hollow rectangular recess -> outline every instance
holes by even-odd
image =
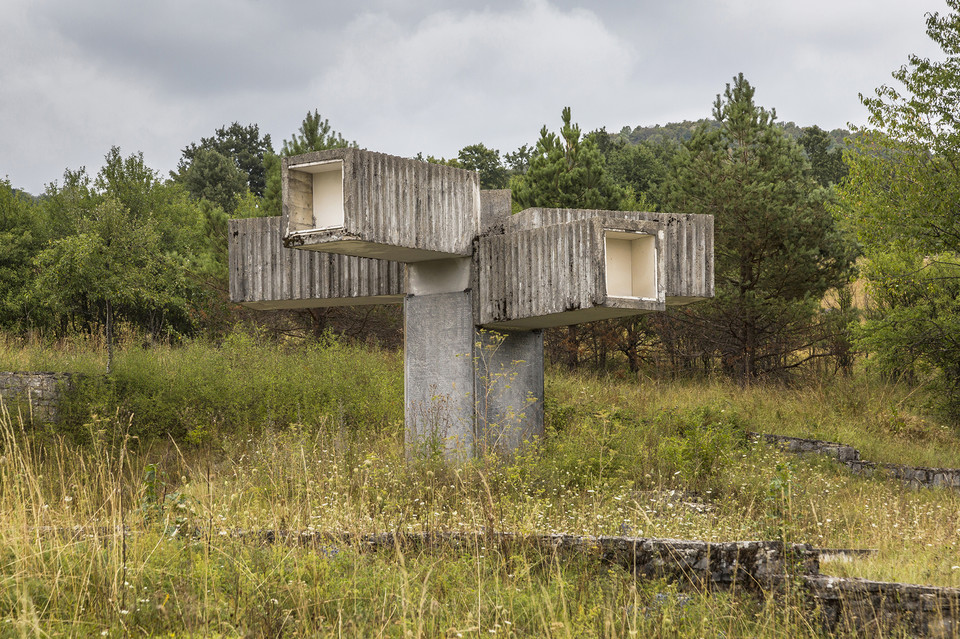
[[[343,160],[335,160],[323,162],[289,166],[289,230],[293,232],[343,228],[345,220],[343,188]]]
[[[606,292],[608,296],[653,300],[657,300],[657,258],[656,239],[654,235],[635,232],[615,231],[604,230],[604,240]]]

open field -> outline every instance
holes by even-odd
[[[955,432],[911,412],[909,390],[872,381],[836,378],[798,388],[739,387],[718,381],[659,382],[600,378],[547,371],[547,438],[510,463],[482,458],[455,468],[426,453],[407,460],[402,448],[402,389],[397,355],[330,342],[315,348],[280,348],[240,334],[218,348],[197,344],[120,350],[113,383],[81,389],[97,411],[60,431],[33,432],[16,413],[0,418],[0,635],[166,633],[209,635],[362,636],[819,636],[819,626],[788,593],[777,600],[731,592],[704,594],[660,581],[637,581],[627,572],[586,557],[570,561],[534,548],[501,546],[368,552],[359,544],[343,543],[310,548],[244,543],[220,531],[261,530],[336,531],[355,536],[383,532],[498,531],[716,540],[776,539],[828,548],[875,548],[878,554],[848,562],[825,562],[822,573],[960,587],[960,492],[910,489],[894,481],[854,477],[830,460],[792,456],[746,437],[746,430],[837,440],[858,447],[869,460],[960,467],[960,439]],[[0,347],[0,369],[97,370],[102,355],[83,344],[46,348],[9,342]],[[75,526],[93,532],[81,537],[48,532]]]

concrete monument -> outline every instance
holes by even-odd
[[[252,308],[271,309],[388,303],[404,304],[405,417],[407,446],[439,445],[449,457],[515,450],[543,433],[543,328],[662,311],[667,307],[713,296],[713,220],[711,216],[567,209],[527,209],[512,216],[509,190],[482,191],[475,172],[355,149],[334,149],[285,158],[282,164],[283,216],[230,221],[230,299]]]

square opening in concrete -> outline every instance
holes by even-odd
[[[653,300],[657,300],[657,253],[655,236],[636,232],[614,231],[604,231],[606,286],[607,295],[613,297],[626,297]]]
[[[343,160],[335,160],[316,163],[290,166],[288,182],[290,210],[289,229],[292,232],[341,228],[344,227]]]

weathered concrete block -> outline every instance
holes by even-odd
[[[403,302],[403,266],[400,262],[284,248],[282,241],[282,222],[280,217],[229,220],[228,232],[231,301],[259,310],[392,303],[398,304]]]
[[[410,262],[471,255],[473,239],[479,231],[480,207],[479,177],[476,173],[445,166],[356,149],[334,149],[285,158],[282,163],[282,187],[284,242],[288,248],[303,248],[343,254]]]
[[[538,329],[663,310],[665,306],[665,280],[661,226],[658,222],[633,220],[608,214],[598,215],[543,227],[517,229],[509,233],[492,231],[480,237],[477,252],[478,285],[477,324],[494,329]]]
[[[475,337],[475,365],[476,445],[480,452],[495,452],[504,453],[519,450],[527,443],[533,442],[544,435],[544,408],[543,331],[509,331],[498,333],[480,330]]]
[[[960,632],[960,589],[822,576],[810,576],[803,578],[807,589],[818,605],[822,620],[829,630],[859,636],[899,636],[956,637]]]
[[[642,212],[616,212],[596,210],[531,208],[484,227],[484,234],[511,232],[518,230],[539,228],[602,216],[613,216],[617,218],[638,221],[656,222],[663,233],[662,241],[665,299],[666,305],[679,305],[714,297],[714,221],[711,215]]]

